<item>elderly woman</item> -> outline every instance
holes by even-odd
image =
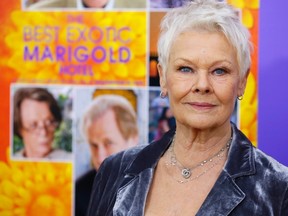
[[[54,148],[55,133],[62,120],[61,110],[54,96],[45,88],[33,87],[18,88],[14,95],[13,122],[14,135],[19,137],[23,141],[24,148],[14,153],[14,157],[20,159],[30,158],[39,159],[46,159],[50,160],[59,159],[71,159],[71,153],[58,148]]]
[[[145,146],[139,146],[133,149],[120,153],[104,161],[95,179],[89,213],[91,215],[129,215],[133,216],[148,215],[233,215],[237,216],[242,215],[288,215],[288,169],[254,147],[248,139],[230,121],[236,99],[244,94],[250,63],[250,52],[249,33],[241,24],[235,11],[226,3],[213,0],[195,0],[184,7],[168,12],[161,24],[161,33],[158,46],[159,54],[159,63],[158,67],[160,75],[161,97],[169,97],[170,105],[176,120],[176,128],[168,132],[159,140]]]

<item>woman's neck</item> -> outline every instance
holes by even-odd
[[[192,165],[199,162],[209,158],[223,148],[230,140],[232,131],[230,123],[229,125],[212,129],[202,130],[198,129],[194,129],[183,127],[177,125],[175,134],[174,139],[174,150],[176,155],[178,159],[187,164],[188,163]]]

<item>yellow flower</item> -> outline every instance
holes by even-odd
[[[254,24],[254,20],[253,15],[251,11],[257,9],[259,9],[260,0],[228,0],[228,4],[229,3],[235,7],[240,9],[242,13],[242,21],[244,25],[248,28],[252,28]]]
[[[31,162],[21,162],[9,161],[6,163],[0,160],[0,215],[23,215],[32,216],[37,215],[46,216],[51,215],[60,216],[71,215],[71,209],[72,191],[71,187],[72,177],[72,165],[69,163],[63,163]]]
[[[255,77],[254,77],[253,73],[250,73],[249,78],[248,76],[247,84],[244,96],[240,103],[240,115],[241,117],[240,122],[240,126],[242,131],[250,140],[254,145],[257,145],[257,119],[258,119],[257,115],[258,109],[257,111],[258,104],[257,95],[257,91],[256,86],[257,86]]]
[[[261,0],[228,0],[228,3],[234,6],[235,7],[242,9],[244,8],[255,9],[259,9],[260,1]]]

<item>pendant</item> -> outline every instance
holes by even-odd
[[[188,168],[183,168],[181,172],[182,176],[186,179],[190,178],[191,174],[192,174],[190,169]]]

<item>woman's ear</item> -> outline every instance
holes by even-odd
[[[157,66],[158,71],[159,75],[159,79],[160,77],[159,81],[160,83],[159,82],[161,89],[161,91],[165,93],[167,92],[166,85],[166,75],[161,64],[158,63]]]
[[[243,96],[245,91],[248,77],[249,76],[250,68],[249,68],[246,73],[244,77],[242,79],[241,77],[240,84],[238,90],[238,97]]]

